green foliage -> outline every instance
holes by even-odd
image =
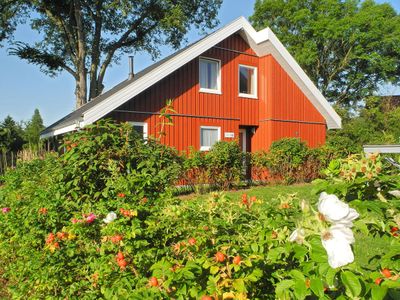
[[[56,167],[58,158],[52,155],[45,160],[32,162],[6,175],[6,184],[0,190],[0,207],[10,207],[11,211],[0,214],[0,255],[0,270],[8,280],[6,287],[12,298],[49,298],[162,299],[166,298],[185,299],[199,299],[205,294],[217,299],[224,298],[243,299],[303,299],[307,297],[322,297],[326,299],[337,299],[341,296],[381,299],[387,294],[389,299],[396,299],[399,287],[398,238],[393,230],[399,220],[399,201],[388,204],[379,201],[365,202],[355,200],[352,205],[362,214],[352,230],[356,233],[356,242],[354,246],[355,262],[339,269],[330,269],[317,227],[312,227],[305,243],[288,242],[289,235],[301,219],[320,223],[313,208],[314,200],[306,206],[294,195],[271,197],[256,197],[244,194],[231,198],[222,193],[213,193],[203,200],[160,199],[156,202],[135,201],[133,197],[124,194],[81,205],[73,205],[74,201],[57,195],[57,187],[51,188],[54,178],[49,171]],[[106,225],[102,220],[110,210],[116,211],[117,218]],[[386,278],[380,271],[390,267],[390,277]],[[97,217],[89,222],[90,213]],[[375,283],[376,278],[382,278],[380,284]]]
[[[396,144],[400,143],[400,122],[397,121],[400,119],[400,107],[392,97],[369,97],[366,101],[364,107],[358,111],[356,115],[351,116],[342,112],[343,120],[343,129],[339,130],[332,130],[328,131],[327,140],[327,145],[335,150],[341,157],[346,157],[350,154],[358,153],[362,151],[362,146],[366,144]]]
[[[223,193],[213,193],[204,198],[188,200],[168,198],[164,192],[176,177],[175,166],[180,163],[174,152],[151,141],[142,141],[127,124],[118,125],[103,121],[66,138],[64,154],[52,154],[41,160],[34,160],[6,173],[0,191],[0,273],[4,279],[2,296],[10,298],[37,299],[53,298],[114,299],[201,299],[205,294],[217,299],[301,299],[310,298],[339,299],[344,297],[364,299],[397,299],[400,286],[400,274],[399,253],[400,201],[395,199],[372,198],[362,202],[364,193],[349,204],[361,214],[352,229],[355,234],[354,262],[343,267],[334,269],[328,265],[326,252],[321,242],[321,234],[328,225],[316,210],[315,198],[301,199],[295,195],[265,195],[245,194],[229,197]],[[215,154],[210,154],[214,163],[228,171],[242,162],[233,142],[217,145]],[[368,160],[368,166],[381,189],[381,195],[386,195],[391,186],[384,184],[386,176],[379,157]],[[307,231],[303,241],[295,243],[289,241],[290,234],[301,223]],[[334,167],[329,178],[337,180],[341,175]],[[198,159],[192,165],[202,166],[203,160]],[[343,165],[343,169],[349,171],[354,165]],[[229,159],[236,153],[236,160]]]
[[[220,141],[213,145],[210,151],[206,153],[205,158],[208,165],[208,177],[212,179],[214,184],[223,189],[228,189],[234,184],[239,184],[241,179],[244,177],[243,170],[244,168],[243,163],[244,155],[239,146],[237,142],[234,141],[230,142]]]
[[[226,190],[230,188],[234,185],[238,185],[244,177],[244,162],[245,156],[242,152],[237,142],[233,141],[231,142],[219,141],[207,152],[197,151],[193,149],[190,149],[189,154],[185,161],[185,168],[186,172],[185,179],[190,185],[198,187],[200,192],[204,192],[205,188],[205,185],[213,188]]]
[[[326,97],[332,102],[348,107],[357,107],[364,98],[378,91],[382,84],[387,82],[398,83],[400,79],[399,75],[400,63],[400,49],[396,45],[400,45],[400,16],[389,3],[379,4],[371,0],[257,0],[255,4],[255,10],[251,20],[255,27],[262,29],[268,26],[273,30]]]
[[[28,144],[29,148],[34,149],[39,149],[40,147],[40,135],[41,131],[45,128],[42,118],[38,109],[35,109],[34,113],[31,119],[27,123],[24,132],[25,139]]]
[[[9,41],[13,47],[9,53],[38,66],[44,72],[53,76],[62,71],[66,71],[72,75],[76,81],[77,105],[82,105],[100,94],[104,88],[103,83],[106,71],[110,65],[118,62],[123,54],[146,51],[154,57],[159,55],[159,45],[170,45],[176,49],[180,46],[187,32],[192,26],[203,29],[213,28],[217,23],[216,19],[218,10],[221,5],[222,0],[188,0],[176,2],[167,0],[149,1],[126,1],[103,0],[95,1],[67,0],[59,2],[47,1],[15,0],[1,2],[0,35],[0,42]],[[21,41],[14,42],[14,32],[22,22],[29,24],[32,30],[40,34],[41,39],[32,44]]]
[[[14,152],[21,150],[24,142],[23,135],[23,130],[21,126],[13,120],[11,116],[7,116],[0,124],[0,150],[3,152],[13,151]]]
[[[329,193],[333,193],[350,201],[356,199],[369,200],[379,198],[385,202],[385,197],[391,196],[387,193],[393,189],[400,188],[400,177],[397,169],[393,169],[389,164],[385,165],[380,155],[376,154],[371,154],[366,157],[363,155],[352,155],[345,159],[332,160],[324,171],[325,179],[316,180],[315,192],[327,191]]]
[[[67,150],[59,159],[62,165],[60,175],[61,189],[75,201],[96,201],[113,196],[120,192],[126,193],[137,199],[158,197],[162,193],[175,181],[179,178],[181,160],[173,149],[162,145],[151,139],[145,141],[134,132],[131,125],[127,123],[120,125],[108,120],[101,120],[95,124],[86,127],[82,130],[66,137],[64,143],[61,147]]]
[[[286,183],[301,182],[307,182],[319,177],[321,171],[327,164],[333,155],[332,150],[325,147],[313,149],[309,149],[304,142],[296,138],[286,138],[273,142],[268,152],[257,152],[252,155],[252,164],[253,172],[258,178],[263,178],[262,173],[266,171],[273,180],[282,180]]]

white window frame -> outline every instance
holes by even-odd
[[[143,128],[143,139],[146,140],[148,139],[148,123],[144,122],[128,122],[133,126],[142,126]]]
[[[221,139],[221,127],[215,126],[200,126],[200,151],[208,151],[210,150],[212,146],[202,146],[201,143],[201,133],[202,129],[217,129],[218,139],[217,141],[220,141]]]
[[[254,99],[258,99],[258,72],[257,67],[247,65],[239,64],[238,71],[238,85],[239,97],[250,98]],[[240,68],[242,67],[243,67],[255,70],[254,71],[254,75],[253,86],[254,94],[250,94],[242,93],[240,91]]]
[[[220,94],[218,95],[222,94],[221,89],[221,60],[212,58],[204,57],[199,57],[199,92],[205,93]],[[205,61],[217,62],[218,66],[217,83],[217,89],[213,89],[203,88],[200,86],[201,76],[201,72],[200,63],[202,60]]]

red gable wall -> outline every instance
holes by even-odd
[[[321,146],[325,143],[326,131],[326,123],[324,118],[311,103],[296,84],[279,64],[272,55],[259,58],[260,71],[262,84],[259,89],[261,97],[259,115],[260,125],[252,141],[252,151],[262,150],[269,147],[273,141],[286,137],[299,137],[311,147]]]
[[[267,150],[272,141],[286,136],[300,137],[305,140],[312,146],[323,144],[325,140],[325,121],[272,56],[259,58],[248,45],[239,35],[235,34],[204,53],[202,56],[221,60],[221,95],[199,92],[199,64],[197,59],[190,62],[123,105],[107,116],[122,121],[147,122],[149,135],[158,136],[160,120],[159,113],[164,106],[166,99],[173,99],[173,106],[177,113],[173,118],[174,126],[167,126],[166,133],[161,142],[174,147],[180,151],[186,150],[191,146],[200,149],[200,126],[221,126],[221,137],[224,141],[233,139],[224,137],[224,132],[234,132],[236,139],[239,133],[239,126],[245,126],[257,128],[251,142],[252,151],[261,150]],[[258,67],[258,99],[241,98],[238,94],[238,64]],[[278,119],[289,121],[305,121],[314,123],[298,123],[277,121]]]

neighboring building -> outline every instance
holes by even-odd
[[[75,130],[103,118],[111,118],[121,121],[130,121],[144,136],[157,135],[160,111],[164,106],[167,99],[173,99],[173,107],[177,113],[173,115],[174,126],[168,126],[161,142],[174,147],[181,151],[193,146],[197,149],[207,150],[218,140],[238,140],[245,151],[268,150],[273,141],[286,137],[299,137],[313,147],[325,144],[326,128],[341,128],[341,119],[297,63],[269,28],[256,32],[246,19],[241,17],[228,25],[138,73],[133,77],[121,83],[42,131],[42,138],[54,136]]]

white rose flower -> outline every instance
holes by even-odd
[[[351,223],[354,219],[358,218],[359,215],[354,209],[350,208],[348,204],[342,201],[335,195],[330,195],[324,192],[320,196],[318,205],[318,209],[320,213],[324,215],[327,220],[333,223],[344,223],[351,224],[349,227],[353,224]]]
[[[350,228],[340,225],[334,225],[326,232],[322,234],[321,238],[323,246],[327,252],[329,265],[333,268],[338,268],[353,262],[354,260],[354,255],[350,246],[354,241],[354,237],[353,233]]]
[[[349,208],[349,212],[346,217],[345,217],[338,221],[335,221],[334,224],[336,224],[351,228],[352,226],[353,228],[353,223],[352,221],[359,217],[359,216],[358,212],[354,209],[353,208]]]
[[[106,217],[106,218],[103,219],[103,222],[107,224],[108,224],[114,221],[117,217],[116,213],[114,212],[109,212]]]

